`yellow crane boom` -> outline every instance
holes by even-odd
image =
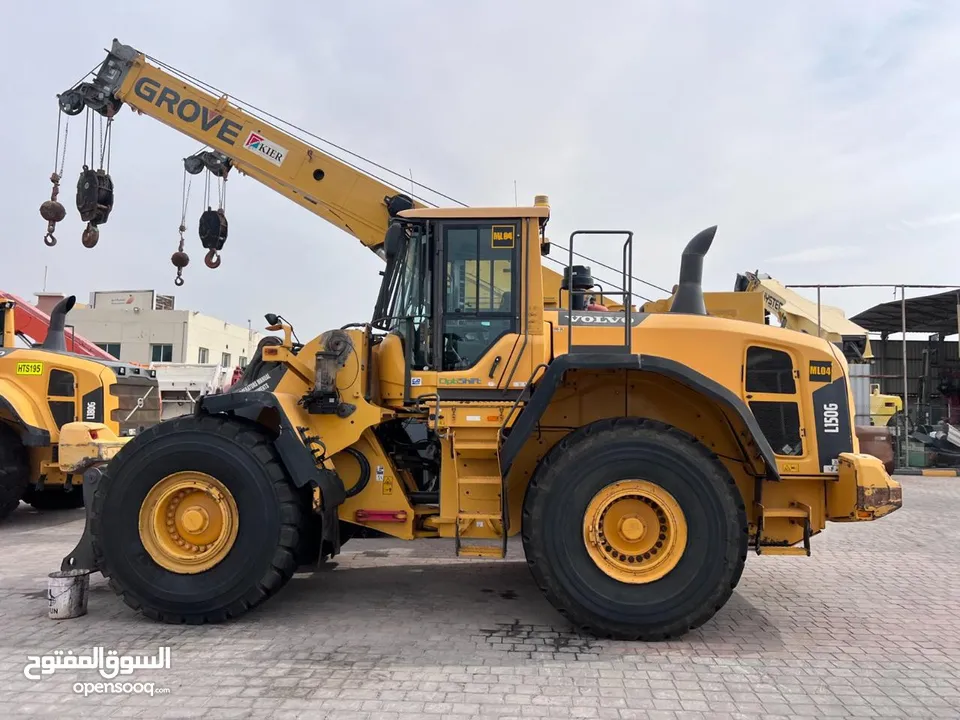
[[[78,114],[91,93],[98,93],[102,106],[94,108],[108,117],[114,116],[124,104],[183,133],[228,158],[233,167],[285,196],[360,240],[365,246],[375,251],[380,250],[391,213],[425,205],[259,118],[231,103],[226,95],[216,96],[202,88],[148,61],[144,54],[116,40],[92,83],[85,83],[59,96],[61,109],[68,114]]]
[[[61,111],[74,116],[89,107],[108,117],[114,117],[124,104],[192,138],[212,149],[196,154],[195,159],[216,173],[225,173],[232,166],[358,239],[383,259],[383,239],[391,218],[403,210],[427,207],[425,203],[310,144],[236,105],[225,93],[218,96],[191,79],[166,68],[139,51],[114,39],[111,49],[91,82],[82,83],[58,96]],[[560,307],[562,275],[543,267],[544,302],[547,308]],[[618,301],[606,301],[611,308],[620,308]]]

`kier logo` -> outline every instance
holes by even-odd
[[[277,166],[281,166],[287,154],[287,149],[269,141],[257,133],[251,132],[246,140],[244,144],[245,148],[260,155]]]

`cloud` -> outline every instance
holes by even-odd
[[[82,156],[82,120],[72,124],[62,198],[68,210],[56,249],[43,246],[38,206],[49,194],[57,122],[55,96],[100,59],[113,34],[192,75],[472,205],[514,204],[514,180],[522,203],[546,192],[554,207],[548,235],[562,244],[575,228],[632,228],[637,238],[635,273],[667,288],[675,283],[683,243],[708,224],[720,229],[704,269],[707,288],[728,289],[738,271],[758,268],[785,282],[956,282],[954,265],[928,261],[953,250],[952,223],[904,219],[954,217],[956,189],[960,184],[960,97],[953,90],[960,66],[960,5],[877,0],[866,13],[861,4],[691,1],[658,3],[612,0],[594,13],[571,1],[459,3],[399,0],[390,4],[288,2],[279,21],[248,21],[264,9],[246,0],[223,6],[170,1],[161,8],[104,0],[95,14],[64,3],[53,26],[45,6],[26,4],[0,32],[4,65],[19,68],[1,80],[11,108],[6,117],[5,242],[16,250],[5,257],[0,286],[24,296],[40,289],[46,267],[49,289],[73,292],[150,287],[176,294],[178,304],[242,324],[271,310],[294,320],[301,336],[370,317],[382,263],[356,241],[248,177],[230,178],[227,199],[230,232],[220,270],[205,269],[195,229],[201,201],[196,185],[188,214],[188,283],[175,289],[169,256],[176,248],[181,209],[182,158],[199,147],[156,121],[123,111],[115,124],[111,171],[116,185],[116,206],[95,250],[83,249],[72,195]],[[619,248],[597,240],[587,253],[617,266]],[[866,295],[847,307],[844,295],[831,299],[850,314],[887,297]],[[41,37],[57,52],[37,55],[34,42]],[[106,36],[101,17],[112,18]]]
[[[820,246],[797,251],[769,258],[766,262],[777,264],[801,264],[824,263],[860,256],[864,251],[860,248],[845,246]]]
[[[922,218],[918,220],[901,220],[902,227],[910,229],[919,229],[935,227],[960,222],[960,213],[951,213],[944,215],[940,215]]]

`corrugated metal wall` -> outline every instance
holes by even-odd
[[[903,395],[903,368],[901,361],[903,354],[902,340],[897,339],[870,339],[874,357],[871,368],[872,382],[881,384],[881,392],[886,394]],[[909,399],[915,399],[917,391],[917,379],[923,375],[923,351],[934,348],[938,349],[940,363],[946,363],[956,366],[958,362],[958,345],[957,341],[931,342],[920,340],[907,340],[907,367]]]
[[[949,366],[954,369],[958,369],[958,342],[953,340],[947,341],[908,340],[907,344],[908,408],[911,417],[915,417],[914,413],[918,403],[918,380],[924,375],[924,351],[935,352],[933,365]],[[882,393],[903,396],[903,344],[901,339],[889,339],[885,342],[879,338],[870,340],[874,356],[870,369],[871,378],[870,382],[880,384]],[[940,403],[933,400],[930,408],[933,415],[929,418],[931,422],[938,422],[940,413],[945,410],[938,407]],[[927,392],[936,392],[938,376],[934,368],[931,385]]]

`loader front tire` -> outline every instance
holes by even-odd
[[[13,512],[18,506],[28,486],[30,472],[27,451],[17,433],[10,426],[0,422],[0,519],[4,518]]]
[[[289,480],[269,437],[251,422],[217,416],[188,416],[159,423],[140,434],[115,456],[99,482],[89,514],[91,537],[98,568],[126,603],[151,618],[169,623],[212,624],[238,617],[276,593],[289,580],[296,568],[295,552],[306,523],[307,508]]]
[[[599,421],[571,432],[542,459],[527,490],[523,511],[522,537],[528,565],[537,584],[554,607],[582,632],[602,637],[635,640],[659,640],[677,637],[705,623],[727,602],[742,573],[747,551],[748,527],[742,498],[730,474],[712,452],[690,435],[662,423],[633,417]]]

